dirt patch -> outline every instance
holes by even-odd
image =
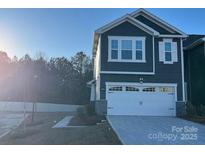
[[[197,116],[183,116],[185,117],[180,117],[183,119],[194,122],[199,123],[205,125],[205,117]]]
[[[24,131],[24,126],[23,124],[11,132],[7,135],[0,139],[0,144],[3,145],[106,145],[121,144],[121,143],[107,122],[104,123],[100,125],[96,125],[84,127],[74,128],[52,128],[56,123],[57,122],[61,120],[66,116],[71,116],[71,114],[67,113],[36,113],[33,123],[31,120],[31,116],[29,116],[26,120],[26,126]]]

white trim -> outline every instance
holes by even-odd
[[[159,23],[159,21],[157,21],[150,17],[151,16],[146,13],[142,11],[140,12],[137,11],[140,11],[140,9],[135,12],[138,12],[136,15],[134,15],[135,18],[141,15],[145,17],[145,18],[158,25],[164,29],[171,33],[175,33],[175,31],[167,27],[162,24]]]
[[[109,85],[110,86],[111,85],[116,86],[114,85],[118,86],[116,85],[122,85],[123,86],[125,85],[132,86],[130,85],[143,86],[141,87],[146,86],[168,86],[177,87],[177,83],[141,83],[143,84],[136,82],[105,82],[106,86]]]
[[[106,25],[101,27],[94,32],[97,33],[103,33],[117,26],[126,21],[130,22],[131,23],[144,31],[152,35],[159,35],[159,32],[158,32],[150,27],[137,20],[128,14],[126,14],[126,15],[113,21],[113,22],[108,23],[110,24],[106,24]]]
[[[95,79],[91,79],[93,80],[87,82],[86,84],[89,86],[93,84],[95,84],[96,80]]]
[[[155,23],[163,28],[165,28],[164,25],[166,26],[171,30],[173,30],[185,36],[187,36],[186,34],[177,28],[169,24],[163,20],[147,11],[143,9],[138,9],[138,10],[132,13],[131,12],[131,16],[136,17],[139,15],[141,15],[143,13],[149,17],[153,18],[154,19],[159,22],[155,22]],[[153,21],[152,22],[154,21],[151,19],[149,19]]]
[[[141,87],[148,86],[156,86],[160,87],[164,86],[163,87],[165,86],[170,87],[174,87],[175,91],[175,101],[178,101],[177,90],[177,85],[178,87],[177,83],[144,83],[140,84],[142,83],[132,82],[105,82],[106,88],[106,94],[107,92],[107,87],[110,86],[120,86],[118,85],[126,86],[124,85],[130,86],[134,86],[132,85]]]
[[[130,75],[128,74],[135,75],[152,75],[156,74],[153,72],[133,72],[119,71],[101,71],[100,74],[126,74]]]
[[[166,42],[170,42],[170,43],[174,40],[171,38],[167,39],[169,38],[164,38],[163,41]]]
[[[100,34],[99,41],[99,74],[100,76],[101,66],[101,36]]]
[[[172,39],[168,39],[167,38],[163,39],[164,48],[163,53],[164,51],[164,58],[165,56],[164,60],[164,64],[173,64],[173,60],[172,51],[173,53],[172,48],[172,44],[173,40]],[[171,45],[171,51],[165,51],[165,43],[170,43]],[[172,53],[171,54],[171,61],[166,61],[166,52]]]
[[[153,72],[155,75],[155,39],[153,35]]]
[[[117,62],[124,63],[122,62],[129,63],[146,63],[146,60],[135,60],[121,59],[120,60],[114,59],[108,59],[108,62]]]
[[[173,44],[174,43],[172,38],[164,38],[162,42],[163,44],[164,50],[163,48],[164,59],[163,63],[166,64],[174,64],[172,63],[177,62],[179,61],[175,61],[173,56],[173,52],[174,52],[172,48]],[[171,43],[171,52],[170,50],[171,54],[171,61],[166,61],[166,56],[165,58],[166,54],[165,53],[170,51],[165,51],[165,44],[166,42]],[[177,55],[176,56],[178,57],[178,52],[176,52]],[[177,47],[178,45],[178,43],[176,42]],[[161,51],[159,48],[159,53]],[[159,54],[160,56],[160,53]]]
[[[108,62],[128,62],[145,63],[146,61],[146,54],[145,50],[146,51],[145,47],[146,45],[146,41],[145,43],[146,38],[141,36],[140,37],[130,36],[108,36]],[[122,55],[121,54],[122,50],[121,45],[122,40],[128,40],[132,41],[132,59],[122,59]],[[117,40],[118,42],[118,50],[117,48],[118,54],[118,59],[111,59],[111,41],[113,40]],[[142,41],[142,60],[136,60],[136,50],[138,50],[134,47],[136,47],[135,42],[138,40]]]
[[[160,33],[147,25],[143,23],[129,15],[128,17],[137,23],[141,25],[147,29],[153,32],[153,34],[157,36],[161,34]]]
[[[171,38],[185,38],[189,36],[186,35],[158,35],[158,37],[162,37]]]
[[[99,42],[97,47],[97,51],[95,56],[93,60],[94,60],[94,68],[93,75],[96,75],[92,77],[96,79],[97,79],[97,75],[98,76],[101,69],[101,50],[100,52],[101,48],[101,43],[100,38],[102,37],[97,38],[99,39],[98,42]]]
[[[184,79],[184,61],[183,48],[183,41],[181,37],[180,41],[181,49],[181,62],[182,76],[182,90],[183,92],[182,97],[182,101],[185,101],[185,92]]]
[[[91,88],[90,101],[95,101],[96,99],[96,87],[94,83],[93,85],[92,83]]]

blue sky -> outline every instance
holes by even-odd
[[[131,13],[137,9],[0,9],[0,50],[6,51],[10,57],[15,55],[20,57],[27,53],[31,55],[31,56],[35,56],[35,53],[40,51],[45,53],[47,57],[56,57],[63,56],[68,57],[73,56],[76,52],[81,51],[85,52],[91,56],[93,34],[94,30],[115,19],[122,16],[127,13]],[[161,18],[185,32],[189,34],[205,34],[205,27],[204,29],[205,21],[205,9],[147,9],[147,10]]]

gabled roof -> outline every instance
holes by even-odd
[[[183,43],[184,47],[184,50],[188,50],[193,48],[199,45],[204,42],[205,42],[205,35],[189,35],[189,36],[186,40],[185,39]]]
[[[180,34],[185,36],[185,37],[187,36],[186,33],[183,32],[177,28],[171,25],[165,21],[161,19],[153,14],[149,12],[144,9],[139,9],[130,14],[131,16],[135,18],[136,17],[140,15],[142,15],[147,18],[153,22],[157,24],[163,28],[171,32],[172,33],[176,32]]]
[[[153,35],[159,35],[159,32],[158,32],[150,27],[144,24],[138,20],[134,18],[128,14],[126,14],[126,15],[108,24],[105,24],[107,25],[101,27],[94,32],[100,34],[105,32],[113,28],[114,27],[115,27],[126,21],[130,22],[130,23],[146,32]]]
[[[94,32],[93,49],[93,53],[95,56],[95,52],[97,49],[98,42],[99,38],[99,35],[119,25],[122,23],[127,21],[128,22],[139,28],[148,33],[152,35],[158,36],[159,34],[160,33],[150,27],[144,24],[138,20],[134,18],[128,14],[127,14],[123,16],[122,17],[115,20],[114,21],[107,24],[99,28]]]
[[[159,36],[160,38],[160,33],[149,26],[143,23],[136,19],[134,18],[137,17],[139,15],[143,15],[147,17],[145,18],[148,18],[156,23],[163,28],[170,31],[172,33],[178,33],[180,34],[175,36],[182,37],[187,37],[187,35],[186,34],[175,27],[167,23],[154,15],[143,9],[138,9],[138,10],[130,14],[127,14],[122,17],[117,19],[112,22],[109,23],[104,26],[101,27],[94,32],[93,47],[93,54],[94,56],[97,49],[100,34],[101,34],[117,26],[126,21],[141,29],[146,32],[154,36]]]

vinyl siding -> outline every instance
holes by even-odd
[[[101,35],[101,71],[118,71],[137,72],[152,72],[153,70],[153,51],[152,36],[145,32],[128,22],[125,22],[120,25],[106,32]],[[145,53],[146,51],[146,63],[118,62],[108,62],[108,36],[136,36],[134,37],[141,36],[145,36],[146,38]]]
[[[178,97],[177,99],[178,101],[182,101],[183,100],[182,97],[183,97],[182,92],[182,81],[181,62],[181,50],[180,39],[173,39],[173,41],[177,42],[178,53],[178,57],[179,61],[178,62],[174,62],[174,64],[163,64],[163,62],[159,62],[159,55],[158,42],[163,40],[161,39],[163,38],[155,38],[155,66],[156,64],[155,71],[155,75],[123,75],[105,74],[101,74],[101,79],[100,83],[101,83],[100,93],[101,95],[101,99],[105,99],[106,98],[105,93],[106,88],[105,86],[105,82],[139,82],[139,78],[143,78],[144,79],[144,83],[177,83],[178,86],[177,89],[178,94],[177,92]],[[122,65],[124,64],[123,62]]]
[[[161,34],[166,35],[177,35],[180,33],[171,33],[165,29],[154,23],[143,16],[141,15],[140,15],[136,17],[136,19],[147,25],[157,31]]]
[[[185,51],[184,55],[185,59],[185,80],[188,84],[188,100],[192,102],[194,104],[203,104],[205,105],[204,93],[205,81],[205,68],[204,70],[205,62],[205,50],[203,42],[202,44],[190,50]]]

